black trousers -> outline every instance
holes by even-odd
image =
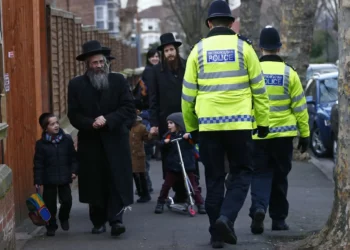
[[[57,224],[56,220],[57,208],[57,194],[59,199],[59,201],[60,205],[61,204],[58,216],[59,221],[65,221],[69,219],[69,217],[72,205],[72,200],[71,189],[69,184],[65,185],[44,185],[43,190],[43,199],[51,215],[51,218],[49,222],[49,226],[51,226],[55,227]]]
[[[215,223],[219,216],[223,215],[227,217],[234,223],[238,214],[243,205],[247,195],[251,181],[252,175],[252,134],[250,130],[238,130],[236,131],[224,131],[200,132],[200,156],[205,168],[205,173],[207,192],[205,203],[206,210],[209,218],[210,226],[209,231],[213,237],[220,237],[216,231],[215,227]],[[227,154],[230,170],[231,178],[226,181],[226,186],[227,190],[225,195],[225,153]]]
[[[288,183],[287,177],[292,167],[293,143],[293,137],[285,137],[281,138],[277,138],[262,140],[254,140],[254,171],[251,186],[252,205],[250,211],[250,216],[252,216],[256,210],[260,208],[266,211],[269,206],[269,215],[273,221],[283,221],[287,218],[289,210],[289,204],[287,199]]]
[[[109,183],[108,185],[108,189],[104,192],[103,197],[103,202],[100,204],[89,204],[89,213],[90,219],[95,228],[99,228],[103,225],[108,221],[111,226],[117,223],[123,223],[123,219],[124,207],[121,197],[117,190],[111,190]]]

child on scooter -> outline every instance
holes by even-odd
[[[168,197],[169,191],[176,181],[183,180],[181,161],[176,144],[172,143],[171,140],[182,138],[184,140],[179,141],[185,169],[194,191],[194,199],[198,209],[198,213],[202,214],[206,214],[203,199],[198,188],[198,184],[195,180],[195,175],[194,173],[196,169],[195,162],[195,155],[194,146],[189,140],[191,137],[190,133],[186,133],[182,113],[180,112],[169,115],[167,119],[169,131],[164,135],[161,144],[164,148],[163,152],[165,155],[167,172],[160,193],[155,210],[156,215],[157,214],[163,213],[165,203]]]

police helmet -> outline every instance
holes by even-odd
[[[261,31],[260,38],[260,42],[259,44],[260,48],[267,50],[274,50],[279,49],[282,45],[278,31],[273,27],[271,26],[267,26]]]
[[[216,18],[220,18],[222,17],[232,19],[233,23],[235,19],[234,17],[233,17],[229,6],[227,2],[223,0],[214,0],[210,5],[208,11],[208,16],[206,20],[206,24],[208,27],[208,20],[211,20]]]

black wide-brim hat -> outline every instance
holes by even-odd
[[[116,57],[112,56],[111,55],[111,49],[107,47],[104,47],[103,45],[102,49],[107,50],[109,50],[110,51],[108,55],[105,56],[108,61],[110,61],[116,59]]]
[[[213,19],[216,18],[225,18],[232,19],[232,22],[236,21],[231,12],[231,10],[229,6],[226,2],[227,1],[219,0],[214,0],[209,7],[208,12],[208,16],[205,23],[207,27],[209,27],[208,22],[208,21]]]
[[[162,45],[158,46],[157,50],[162,51],[164,47],[164,46],[172,44],[173,45],[176,47],[179,47],[183,44],[180,42],[175,40],[175,38],[173,34],[171,33],[165,33],[160,36],[160,40],[161,44]]]
[[[98,40],[92,40],[87,42],[82,45],[82,49],[83,53],[77,56],[76,59],[76,60],[80,61],[84,61],[89,57],[94,55],[101,54],[107,57],[109,54],[110,56],[111,50],[108,48],[103,48]]]

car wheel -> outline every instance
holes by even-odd
[[[315,126],[312,131],[311,136],[311,148],[314,154],[318,157],[322,157],[326,156],[327,152],[327,150],[324,145],[321,139],[321,133],[319,128]]]
[[[337,150],[338,152],[337,145],[337,140],[333,140],[333,159],[336,165],[337,157]]]

